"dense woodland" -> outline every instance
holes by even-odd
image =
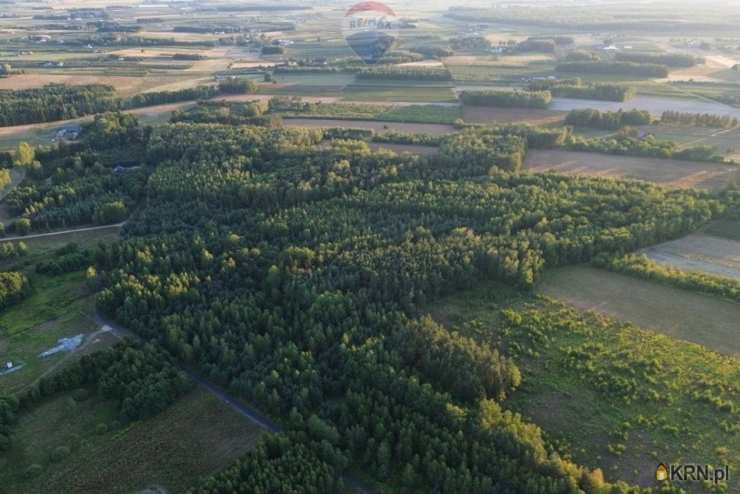
[[[683,68],[688,68],[698,64],[704,63],[704,59],[685,54],[675,53],[661,53],[659,54],[647,53],[620,52],[615,54],[615,59],[620,61],[646,64],[644,63],[663,65],[670,67]]]
[[[598,74],[623,75],[656,78],[664,78],[668,76],[669,72],[667,66],[651,63],[644,63],[604,61],[586,61],[582,62],[566,62],[558,64],[555,69],[557,72],[579,74]]]
[[[543,109],[547,108],[552,99],[551,91],[515,91],[493,90],[475,91],[468,90],[460,92],[460,99],[463,104],[474,106],[485,106],[515,108],[538,108]]]
[[[141,93],[129,98],[120,98],[116,96],[114,88],[110,86],[98,85],[69,86],[63,85],[49,85],[42,88],[19,90],[0,90],[0,126],[9,126],[72,119],[92,114],[186,101],[209,99],[221,94],[243,94],[256,92],[256,83],[247,79],[232,78],[221,81],[217,86],[201,86],[172,91],[165,91]]]
[[[652,118],[649,112],[645,111],[637,110],[610,112],[602,112],[598,110],[588,109],[582,110],[573,110],[569,112],[565,119],[566,125],[607,130],[617,130],[627,126],[634,126],[647,125],[652,122]]]
[[[24,125],[32,123],[71,119],[90,114],[114,110],[118,108],[118,101],[115,97],[115,91],[111,86],[99,85],[72,86],[58,85],[49,85],[42,88],[17,90],[0,90],[0,126]]]
[[[618,255],[690,232],[735,204],[736,197],[686,190],[666,190],[646,183],[515,173],[528,148],[562,146],[570,137],[566,129],[512,127],[469,129],[440,140],[441,154],[429,158],[370,151],[366,142],[344,138],[319,146],[328,136],[324,131],[215,124],[178,123],[144,128],[129,114],[99,116],[85,132],[82,143],[38,153],[33,186],[20,187],[8,197],[14,210],[29,213],[34,223],[59,217],[90,218],[106,204],[124,203],[128,215],[123,242],[101,245],[88,254],[95,265],[88,273],[90,284],[99,287],[98,308],[140,336],[285,424],[286,434],[269,439],[237,464],[195,488],[193,492],[296,491],[306,487],[320,493],[341,488],[341,476],[352,468],[399,490],[457,492],[625,493],[638,491],[559,455],[536,425],[507,410],[506,401],[526,379],[510,355],[443,328],[418,312],[421,307],[444,295],[491,278],[528,291],[546,268],[589,261],[600,255]],[[164,376],[167,399],[155,401],[137,375],[125,378],[136,386],[104,386],[121,401],[122,416],[131,416],[127,400],[155,412],[186,386],[175,372],[164,370],[140,374]],[[113,172],[122,155],[132,162],[127,172]],[[82,254],[71,249],[55,253],[52,260]]]
[[[361,81],[364,80],[417,80],[440,81],[448,81],[452,80],[452,74],[445,68],[415,67],[380,66],[362,70],[356,74],[356,78]]]
[[[531,82],[528,88],[531,91],[550,91],[553,96],[582,99],[590,99],[622,102],[631,99],[635,94],[634,88],[628,86],[616,84],[596,83],[584,83],[579,79],[567,79],[552,81],[548,80]]]
[[[725,129],[734,128],[740,123],[737,118],[727,116],[723,116],[708,114],[704,114],[688,113],[672,111],[664,111],[660,120],[662,124],[717,128]]]
[[[659,140],[654,134],[642,134],[635,129],[626,127],[615,134],[601,138],[587,138],[574,136],[567,141],[565,147],[572,150],[594,152],[609,154],[692,161],[721,163],[727,161],[713,146],[701,145],[680,148],[675,142]]]

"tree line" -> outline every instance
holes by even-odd
[[[130,116],[101,117],[78,147],[40,156],[42,172],[53,177],[61,165],[57,186],[78,180],[66,167],[85,155],[92,162],[124,150],[137,156],[146,175],[144,200],[131,202],[134,210],[122,232],[125,240],[96,247],[91,282],[102,288],[97,300],[99,309],[149,341],[162,345],[170,355],[288,424],[291,443],[272,449],[270,457],[248,457],[222,476],[206,481],[203,492],[242,490],[251,485],[277,489],[300,482],[331,491],[338,476],[352,466],[398,490],[454,492],[489,492],[497,486],[513,492],[639,492],[623,483],[608,484],[601,473],[556,455],[538,427],[508,410],[506,398],[516,393],[523,376],[511,354],[447,331],[417,314],[420,308],[444,295],[491,278],[528,291],[547,267],[590,261],[599,254],[618,255],[684,234],[723,212],[729,199],[691,190],[668,190],[645,183],[509,172],[478,156],[493,147],[504,158],[530,146],[558,144],[569,135],[562,129],[533,130],[525,126],[469,130],[450,140],[443,155],[426,158],[369,151],[365,142],[342,140],[331,146],[319,146],[326,134],[318,130],[180,123],[142,129]],[[254,476],[264,466],[264,477]]]
[[[584,61],[580,62],[567,62],[559,63],[555,68],[556,72],[568,73],[595,74],[624,75],[657,78],[663,78],[668,77],[669,72],[667,66],[653,63],[639,63],[619,61]]]
[[[73,119],[87,115],[179,102],[213,98],[219,94],[246,94],[256,92],[256,86],[253,81],[241,78],[229,78],[222,81],[216,86],[201,86],[172,91],[165,91],[142,93],[124,99],[117,97],[113,86],[97,85],[68,86],[64,85],[48,85],[41,88],[18,90],[0,90],[0,126],[10,126]]]
[[[691,126],[716,128],[727,129],[738,126],[739,121],[736,117],[715,115],[711,114],[701,114],[666,110],[661,117],[661,123],[668,124],[673,124]]]
[[[615,54],[615,59],[622,62],[628,62],[644,64],[650,64],[663,65],[668,67],[687,68],[706,62],[703,58],[685,54],[673,53],[662,53],[658,54],[646,53],[624,52],[619,52]]]
[[[648,125],[652,122],[652,118],[649,112],[645,111],[637,110],[610,112],[602,112],[598,110],[590,109],[584,109],[582,110],[573,110],[568,113],[565,119],[565,124],[577,127],[583,127],[607,130],[617,130],[627,126],[633,126]]]
[[[548,80],[540,81],[535,81],[529,84],[528,90],[533,91],[550,91],[553,96],[583,99],[588,99],[623,102],[629,100],[636,94],[634,88],[628,86],[616,84],[594,83],[585,84],[579,79],[568,79],[552,81]]]
[[[485,106],[515,108],[533,108],[546,109],[549,105],[552,99],[551,91],[500,91],[492,90],[478,91],[466,90],[461,92],[459,97],[461,102],[466,105],[477,106]]]
[[[596,265],[617,272],[628,274],[681,288],[694,290],[716,295],[740,302],[740,281],[727,277],[698,272],[687,271],[671,266],[657,263],[645,255],[630,254],[622,257],[606,258],[599,258],[595,260]]]

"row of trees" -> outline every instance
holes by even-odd
[[[136,108],[166,104],[179,102],[209,99],[215,97],[219,92],[219,88],[212,86],[196,86],[198,87],[171,91],[164,91],[140,93],[122,101],[121,106],[122,109]]]
[[[707,114],[702,114],[672,111],[668,110],[663,113],[660,120],[664,124],[670,124],[727,129],[737,127],[740,122],[736,117]]]
[[[98,85],[68,86],[64,85],[49,85],[42,88],[19,90],[8,90],[0,91],[0,126],[8,126],[71,119],[87,115],[134,108],[187,101],[210,99],[220,94],[250,94],[256,92],[256,86],[253,81],[241,78],[223,79],[217,86],[201,86],[172,91],[147,92],[123,99],[116,97],[114,88],[110,86]]]
[[[0,126],[8,126],[77,118],[85,115],[115,110],[118,106],[118,101],[115,97],[114,87],[103,85],[86,85],[80,86],[48,85],[40,88],[17,90],[0,90]]]
[[[552,94],[548,91],[498,91],[494,90],[476,91],[465,90],[460,93],[460,99],[463,104],[474,106],[485,106],[515,108],[535,108],[546,109],[549,105],[552,99]]]
[[[617,130],[627,126],[633,126],[648,125],[652,122],[652,118],[649,112],[645,111],[637,110],[610,112],[602,112],[598,110],[590,109],[574,110],[569,112],[565,119],[566,125],[571,125],[577,127],[583,127],[607,130]]]
[[[24,242],[2,242],[0,245],[0,261],[24,256],[28,253],[28,248]]]
[[[615,56],[615,60],[626,62],[655,64],[679,68],[687,68],[704,63],[704,59],[691,55],[675,53],[662,53],[658,54],[650,53],[622,52],[618,52]]]
[[[657,263],[645,255],[630,254],[622,257],[608,258],[599,258],[595,260],[596,265],[618,272],[628,274],[662,283],[721,296],[733,300],[740,301],[740,281],[732,278],[691,271],[685,271],[672,266]]]
[[[602,61],[584,61],[582,62],[566,62],[558,64],[555,69],[558,72],[576,74],[597,74],[622,75],[657,78],[665,78],[669,75],[668,66],[650,63],[645,63]]]

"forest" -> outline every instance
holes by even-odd
[[[663,112],[660,120],[662,124],[691,126],[727,129],[737,127],[739,122],[738,119],[733,117],[708,114],[701,114],[672,111]]]
[[[543,109],[547,108],[552,99],[551,91],[517,91],[489,90],[479,91],[465,90],[460,93],[460,100],[464,105],[479,106],[506,107],[507,108],[538,108]]]
[[[361,70],[356,74],[357,80],[418,80],[441,81],[448,81],[452,80],[452,75],[446,68],[442,69],[425,67],[406,67],[382,66]]]
[[[568,113],[565,119],[565,124],[579,127],[583,127],[607,130],[617,130],[627,126],[633,126],[648,125],[652,122],[652,118],[649,112],[645,111],[637,110],[610,112],[609,111],[603,112],[592,109],[585,109],[583,110],[573,110]]]
[[[90,114],[114,110],[118,108],[118,104],[113,87],[102,85],[68,86],[61,85],[49,85],[42,88],[15,90],[0,90],[0,126],[8,126],[71,119]]]
[[[646,64],[651,64],[664,65],[669,67],[682,68],[687,68],[704,63],[704,59],[690,55],[675,53],[664,53],[660,54],[642,53],[634,53],[620,52],[615,54],[615,59],[619,61]]]
[[[740,302],[740,281],[730,278],[698,272],[686,271],[670,266],[659,264],[644,255],[630,254],[622,257],[606,258],[598,258],[594,261],[596,265],[618,272],[632,275],[642,278],[652,280],[682,288],[690,289],[716,295]]]
[[[247,79],[232,78],[223,80],[216,86],[200,86],[178,90],[141,93],[128,98],[120,98],[116,96],[114,88],[110,86],[98,85],[69,86],[63,85],[47,85],[42,88],[21,90],[0,90],[0,126],[20,125],[78,118],[86,115],[179,102],[210,99],[220,94],[242,94],[253,93],[257,90],[254,82]]]
[[[564,79],[566,80],[552,81],[548,80],[531,82],[528,88],[531,91],[550,91],[553,96],[582,99],[589,99],[624,102],[632,98],[636,94],[634,88],[628,86],[616,84],[596,83],[584,83],[579,79]]]
[[[686,234],[735,205],[735,195],[716,196],[692,190],[669,190],[639,182],[516,173],[527,148],[560,146],[570,137],[567,129],[540,129],[524,126],[472,129],[441,139],[439,156],[423,157],[371,151],[365,142],[342,137],[327,143],[325,131],[182,122],[145,128],[132,115],[112,114],[95,118],[78,144],[37,153],[34,187],[21,187],[8,197],[16,211],[31,211],[35,222],[82,211],[90,218],[105,204],[123,202],[128,215],[121,242],[99,245],[87,254],[71,249],[52,254],[59,266],[83,254],[93,261],[88,281],[101,289],[96,302],[100,311],[186,365],[281,421],[286,433],[269,438],[232,467],[194,487],[193,492],[242,492],[244,479],[266,491],[310,486],[316,493],[340,490],[346,472],[359,470],[399,491],[570,493],[637,493],[637,489],[560,455],[536,425],[507,409],[507,401],[527,379],[511,356],[442,327],[420,313],[420,308],[444,295],[492,279],[528,291],[546,268],[590,261],[599,255],[615,256]],[[109,363],[88,379],[84,371],[39,388],[60,389],[92,382],[121,402],[121,415],[131,418],[131,405],[154,414],[185,388],[184,380],[167,368],[168,358],[157,358],[165,368],[141,374],[161,376],[166,396],[156,401],[136,374]],[[122,154],[138,168],[122,174],[111,173]],[[104,377],[113,372],[138,385],[124,388]]]

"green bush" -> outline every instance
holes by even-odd
[[[57,446],[51,453],[50,457],[51,461],[56,463],[61,461],[66,458],[71,454],[71,449],[67,446]]]
[[[76,390],[72,393],[72,395],[73,399],[77,402],[83,402],[90,398],[89,397],[90,395],[88,390],[84,388],[80,388]]]
[[[43,469],[42,465],[36,464],[35,463],[28,466],[24,472],[24,475],[28,478],[34,478],[38,476],[42,473]]]

